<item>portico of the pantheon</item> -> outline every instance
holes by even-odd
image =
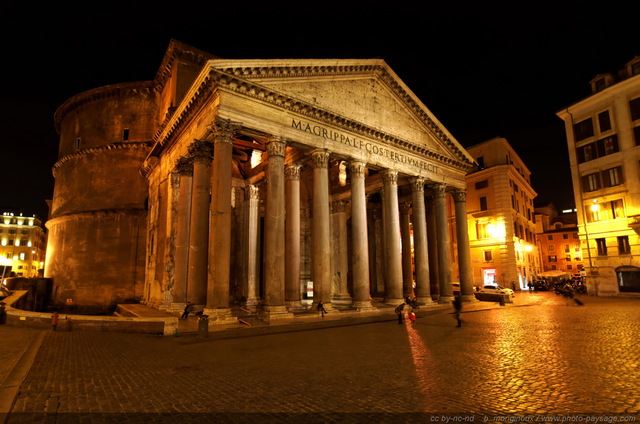
[[[172,41],[173,56],[168,54],[159,73],[166,74],[157,96],[157,107],[165,111],[138,171],[148,183],[147,230],[143,288],[138,294],[140,301],[159,309],[181,311],[188,300],[204,311],[212,323],[229,322],[235,305],[268,313],[272,321],[322,301],[328,310],[370,310],[374,296],[392,305],[400,304],[407,295],[415,295],[420,305],[453,301],[451,281],[459,278],[463,300],[474,299],[466,217],[465,178],[474,160],[383,59],[257,59],[243,60],[209,59],[195,66],[197,53],[177,55],[174,50],[190,48]]]

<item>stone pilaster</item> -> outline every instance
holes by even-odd
[[[209,269],[207,291],[207,305],[205,311],[211,322],[231,321],[233,319],[230,314],[229,299],[231,241],[232,185],[232,152],[235,133],[241,124],[217,117],[210,128],[214,136],[214,156],[211,177],[211,196],[210,219],[211,227],[209,235]]]
[[[332,308],[331,301],[331,254],[330,237],[331,233],[330,222],[328,166],[329,152],[325,150],[316,150],[310,153],[311,162],[313,167],[312,236],[313,243],[312,262],[314,289],[314,300],[312,308],[316,307],[318,301],[322,301],[329,312]]]
[[[428,305],[433,303],[431,297],[430,291],[428,253],[427,238],[427,228],[425,207],[424,186],[425,182],[424,178],[418,177],[410,179],[412,190],[412,213],[415,267],[416,285],[415,294],[419,305]]]
[[[446,184],[435,184],[434,189],[435,209],[437,233],[438,245],[439,290],[440,294],[438,303],[450,303],[453,299],[453,291],[451,277],[451,265],[450,242],[448,227],[448,220],[446,210]]]
[[[193,171],[191,205],[189,233],[189,247],[187,289],[187,300],[193,303],[197,309],[202,309],[206,304],[207,286],[208,243],[209,221],[209,197],[212,149],[211,142],[197,140],[189,146],[189,153],[193,160]]]
[[[367,200],[365,190],[365,176],[366,164],[358,161],[350,161],[349,166],[351,181],[352,227],[353,289],[353,301],[352,308],[360,310],[365,310],[374,309],[371,303],[370,288],[368,229],[367,212]]]
[[[466,190],[459,189],[452,192],[455,208],[456,231],[458,252],[458,262],[460,279],[461,297],[462,301],[476,301],[473,286],[473,276],[470,252],[470,245],[468,231],[466,204]]]
[[[402,260],[400,238],[401,240],[399,217],[397,185],[397,171],[386,170],[381,173],[382,177],[384,190],[383,197],[384,208],[383,217],[385,231],[385,243],[387,264],[387,274],[385,290],[385,303],[398,304],[403,303]]]
[[[285,264],[286,268],[285,273],[285,301],[287,306],[290,311],[299,311],[303,310],[302,302],[300,274],[301,252],[301,222],[300,199],[300,174],[302,169],[302,165],[296,164],[290,164],[285,167],[285,188],[286,210],[285,235],[285,255],[286,259]]]
[[[175,171],[178,175],[179,184],[178,189],[177,210],[175,238],[174,265],[173,280],[173,302],[171,306],[172,310],[182,310],[186,304],[187,298],[187,283],[188,269],[189,247],[189,231],[192,190],[193,168],[193,158],[181,157],[177,162]]]

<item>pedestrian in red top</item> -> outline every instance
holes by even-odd
[[[59,312],[55,311],[52,316],[52,330],[55,331],[56,331],[57,326],[58,322],[58,313]]]
[[[409,319],[410,319],[412,325],[414,325],[416,320],[416,316],[414,312],[412,310],[409,315]]]

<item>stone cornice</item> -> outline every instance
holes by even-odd
[[[134,95],[142,93],[150,93],[154,91],[155,87],[153,82],[149,81],[135,82],[110,85],[89,90],[72,97],[62,104],[56,111],[54,115],[54,123],[56,131],[60,132],[60,123],[68,113],[80,107],[93,102],[111,98]]]
[[[466,171],[472,168],[472,163],[460,148],[424,110],[411,94],[389,72],[383,61],[376,60],[364,65],[306,66],[257,67],[230,67],[222,69],[211,67],[205,68],[186,97],[188,103],[183,103],[172,117],[154,136],[155,143],[154,152],[172,142],[175,134],[179,133],[190,120],[190,116],[198,110],[207,101],[214,100],[221,89],[258,100],[293,112],[305,117],[380,141],[385,144],[426,157],[447,165]],[[404,102],[408,105],[416,116],[423,122],[434,137],[456,154],[457,158],[451,158],[409,141],[401,139],[361,123],[328,111],[306,102],[289,96],[250,80],[265,77],[277,78],[306,76],[313,77],[344,75],[344,77],[375,74]]]
[[[72,154],[67,155],[59,159],[54,165],[52,170],[55,178],[57,169],[61,167],[66,162],[73,159],[78,159],[86,156],[92,154],[100,153],[113,150],[136,149],[140,149],[149,150],[152,146],[152,142],[128,142],[126,143],[114,143],[106,145],[93,147],[82,149]]]

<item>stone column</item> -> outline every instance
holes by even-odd
[[[208,243],[209,221],[209,201],[211,156],[213,151],[211,143],[204,141],[196,141],[190,145],[189,152],[193,159],[193,171],[189,237],[188,275],[187,286],[187,300],[193,303],[196,308],[201,310],[206,304],[207,284]]]
[[[254,185],[248,185],[245,190],[247,225],[246,237],[247,255],[246,261],[247,273],[246,301],[245,307],[250,310],[255,311],[260,301],[260,297],[258,292],[259,282],[259,258],[258,251],[259,229],[259,211],[260,195],[259,188]]]
[[[349,267],[348,260],[349,256],[347,235],[347,212],[350,202],[345,200],[338,200],[330,203],[331,217],[331,228],[332,234],[331,249],[332,257],[331,264],[332,286],[332,296],[331,301],[333,306],[339,305],[343,307],[350,307],[352,304],[352,299],[348,291],[347,283],[348,285],[347,276]]]
[[[239,124],[217,117],[211,128],[214,134],[214,155],[211,178],[211,205],[209,243],[209,268],[207,292],[207,306],[205,312],[210,317],[210,321],[231,320],[229,304],[230,265],[231,244],[232,160],[233,139]]]
[[[300,262],[301,264],[301,222],[300,199],[300,175],[302,166],[298,164],[290,164],[285,167],[285,188],[286,210],[285,235],[285,301],[289,311],[299,311],[303,310],[301,299]]]
[[[439,290],[440,292],[439,303],[450,303],[453,299],[453,291],[451,277],[451,265],[450,242],[448,227],[448,219],[446,209],[446,184],[436,184],[434,188],[436,223],[437,231],[438,249]]]
[[[401,247],[402,255],[402,268],[403,290],[403,297],[413,296],[413,271],[411,247],[411,224],[410,220],[411,208],[411,202],[404,202],[400,204],[400,221],[401,239],[402,243]]]
[[[410,179],[412,190],[412,211],[413,231],[416,285],[416,295],[418,304],[423,305],[432,304],[430,291],[428,253],[427,240],[427,228],[425,208],[424,187],[425,182],[424,178],[418,177]]]
[[[316,150],[310,153],[313,166],[313,190],[312,219],[312,238],[313,242],[312,263],[314,290],[314,300],[312,308],[316,307],[318,301],[322,301],[328,312],[331,308],[331,262],[329,197],[328,174],[328,161],[330,154],[325,150]]]
[[[267,142],[268,160],[266,180],[267,185],[264,224],[264,307],[273,319],[288,315],[285,303],[285,197],[284,158],[286,151],[286,143],[278,138],[273,138]]]
[[[352,161],[349,165],[351,179],[352,229],[352,250],[353,300],[352,307],[359,310],[373,309],[371,302],[370,289],[368,228],[367,219],[367,211],[365,187],[365,174],[366,164],[358,161]]]
[[[458,262],[460,279],[461,297],[462,301],[476,301],[473,286],[473,277],[470,253],[470,247],[468,231],[466,204],[466,190],[462,189],[458,189],[453,192],[453,196],[455,207],[456,230],[458,253]]]
[[[432,300],[437,300],[440,294],[439,283],[438,251],[437,228],[435,214],[435,201],[433,195],[430,195],[425,197],[427,229],[427,245],[429,269],[429,286]]]
[[[385,243],[387,263],[387,270],[385,302],[395,305],[403,302],[402,265],[402,260],[400,240],[400,230],[397,187],[397,171],[386,170],[381,173],[383,182],[384,195],[383,196],[384,209],[383,216],[385,231]]]
[[[175,237],[174,269],[173,302],[171,306],[171,310],[180,310],[184,309],[187,299],[187,283],[188,269],[189,247],[189,233],[193,171],[193,158],[181,157],[178,161],[176,167],[176,171],[179,177],[179,189],[177,205],[177,219]]]

